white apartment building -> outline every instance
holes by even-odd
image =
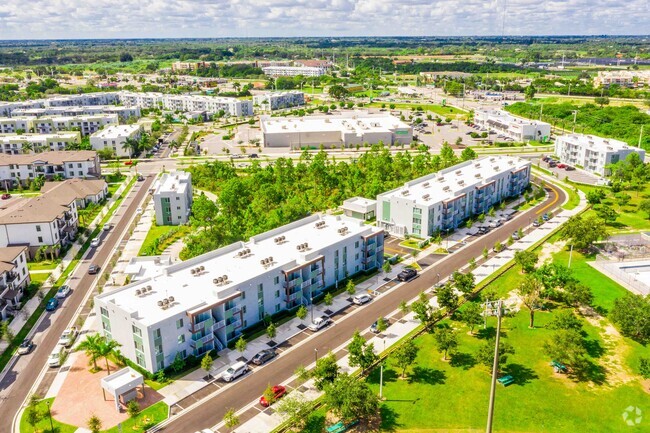
[[[27,266],[27,248],[24,246],[10,247],[0,248],[0,319],[4,320],[14,313],[17,308],[24,293],[24,289],[31,281]]]
[[[38,118],[46,116],[72,117],[106,115],[114,114],[118,116],[119,121],[125,122],[131,118],[137,119],[141,117],[141,111],[139,106],[116,106],[110,105],[108,106],[73,106],[69,107],[65,106],[57,107],[34,108],[16,109],[12,112],[11,117],[33,117]]]
[[[376,208],[377,204],[376,200],[369,199],[361,197],[354,197],[349,199],[346,199],[340,207],[344,212],[344,216],[365,220],[370,220],[375,218]]]
[[[31,198],[20,197],[0,202],[0,249],[10,246],[27,246],[31,257],[42,246],[47,247],[48,255],[51,250],[57,255],[61,248],[72,241],[78,230],[78,216],[76,202],[76,198],[67,194],[61,194],[57,191],[53,191]]]
[[[80,136],[79,132],[59,132],[51,134],[32,134],[30,133],[18,135],[14,134],[0,135],[0,148],[1,152],[6,154],[15,155],[26,153],[36,153],[50,151],[63,151],[69,143],[80,143]]]
[[[184,72],[197,70],[197,69],[210,66],[209,63],[200,61],[198,62],[182,62],[173,62],[171,68],[173,72]]]
[[[242,331],[270,315],[302,305],[309,305],[312,298],[322,295],[324,288],[336,285],[346,277],[382,266],[384,242],[383,230],[365,224],[361,221],[338,216],[313,215],[304,219],[254,237],[247,242],[239,242],[165,268],[160,274],[96,296],[94,303],[105,336],[120,343],[122,354],[146,370],[154,372],[170,365],[178,353],[182,357],[193,355],[198,357],[213,349],[220,349],[239,337]]]
[[[507,112],[500,110],[486,110],[476,109],[474,116],[474,123],[482,128],[489,130],[518,142],[524,142],[528,140],[547,141],[550,139],[551,127],[549,123],[516,117]]]
[[[43,100],[29,100],[31,101],[8,102],[4,102],[0,101],[0,116],[11,116],[15,110],[23,110],[27,109],[40,108],[44,107]]]
[[[20,117],[0,118],[0,133],[11,133],[15,134],[18,131],[42,134],[47,134],[62,131],[78,130],[82,136],[89,135],[107,125],[119,123],[117,114],[97,114],[99,115],[73,116],[52,116],[34,117],[24,116]]]
[[[612,70],[608,71],[599,71],[597,77],[594,78],[594,87],[608,87],[614,84],[624,87],[630,87],[634,88],[641,87],[646,87],[650,86],[650,70]]]
[[[357,112],[357,113],[334,116],[314,116],[295,118],[260,116],[260,124],[263,136],[263,143],[265,147],[289,147],[293,149],[299,149],[305,147],[318,147],[322,144],[327,147],[339,147],[343,145],[348,147],[364,143],[375,144],[381,142],[386,145],[403,144],[410,144],[413,136],[412,128],[394,116],[386,115],[373,115]]]
[[[0,117],[0,133],[5,134],[14,134],[30,132],[31,122],[33,118],[29,117]]]
[[[102,175],[98,156],[95,151],[50,151],[34,154],[0,154],[0,184],[2,188],[12,188],[20,181],[25,184],[42,174],[48,181],[58,175],[66,179],[75,178],[94,178]]]
[[[124,91],[120,93],[120,101],[126,106],[137,106],[145,108],[158,108],[183,112],[204,111],[211,115],[215,114],[222,110],[230,116],[240,117],[253,115],[253,103],[249,100],[240,100],[235,98],[206,96],[200,95],[177,95],[149,92],[130,92]]]
[[[530,180],[530,161],[515,157],[501,156],[493,156],[462,163],[408,182],[403,186],[378,195],[376,213],[378,226],[398,236],[412,235],[423,238],[431,236],[437,231],[443,231],[456,228],[465,220],[475,215],[484,214],[493,206],[506,199],[520,195],[528,185]]]
[[[297,106],[301,106],[305,104],[304,93],[299,91],[289,91],[287,92],[269,92],[253,96],[253,105],[259,107],[264,110],[274,110],[288,108]]]
[[[561,162],[582,168],[587,171],[603,176],[607,176],[611,174],[607,166],[623,160],[631,153],[638,153],[642,161],[645,159],[645,150],[630,146],[626,143],[618,140],[589,135],[577,134],[568,134],[557,137],[555,143],[555,155],[559,157]]]
[[[191,173],[183,171],[177,171],[169,173],[164,173],[158,182],[153,195],[156,218],[157,225],[179,225],[186,224],[189,219],[193,199],[193,195],[191,179]]]
[[[118,157],[131,157],[131,150],[123,147],[127,140],[139,140],[142,133],[142,127],[139,125],[111,125],[95,133],[90,136],[90,143],[93,149],[97,151],[104,149],[112,149]]]
[[[98,92],[96,93],[90,93],[70,95],[61,95],[44,99],[43,104],[45,107],[80,106],[88,106],[109,105],[119,103],[119,92]]]
[[[323,67],[319,67],[283,66],[267,66],[261,68],[265,75],[276,77],[281,76],[298,76],[313,77],[325,75],[327,72],[327,68]]]

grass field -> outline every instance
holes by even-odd
[[[128,419],[122,423],[122,430],[116,426],[104,432],[108,433],[133,432],[137,433],[141,433],[152,426],[166,419],[168,414],[168,407],[165,403],[161,401],[149,407],[141,412],[137,419],[137,427],[133,419]]]
[[[34,426],[42,433],[72,433],[76,431],[77,427],[58,422],[54,417],[57,414],[53,414],[52,423],[55,430],[50,430],[50,421],[47,415],[48,409],[48,403],[51,405],[55,398],[48,398],[40,401],[36,408],[37,412],[42,415],[42,419]],[[20,431],[25,433],[34,431],[34,430],[27,421],[26,416],[24,411],[22,418],[20,420]]]
[[[158,242],[156,251],[153,251],[153,255],[157,255],[174,242],[187,234],[190,229],[188,226],[159,226],[152,224],[142,245],[138,255],[148,255],[152,254],[152,248],[156,247],[156,242]]]
[[[32,271],[35,270],[54,270],[58,266],[60,262],[47,260],[42,260],[44,261],[36,262],[28,262],[28,270]]]
[[[468,112],[453,107],[430,104],[399,103],[385,103],[373,102],[373,103],[366,105],[370,107],[381,108],[383,104],[387,109],[392,105],[394,105],[396,110],[402,109],[406,109],[413,110],[420,106],[426,114],[427,111],[443,116],[462,115],[466,115]]]

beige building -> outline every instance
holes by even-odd
[[[139,125],[111,125],[91,135],[90,139],[90,143],[93,149],[97,151],[105,149],[112,149],[117,157],[131,157],[131,150],[124,147],[127,140],[139,140],[142,134],[142,127]]]
[[[48,151],[63,151],[69,143],[80,143],[80,132],[59,132],[50,134],[34,134],[30,133],[22,134],[12,134],[0,135],[0,148],[3,153],[13,155],[25,153],[36,153]]]
[[[615,84],[624,87],[631,87],[635,88],[640,87],[646,87],[650,86],[650,70],[615,70],[611,71],[599,71],[598,76],[594,78],[594,87],[608,87]]]

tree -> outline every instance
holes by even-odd
[[[303,305],[302,305],[297,309],[296,313],[296,317],[301,320],[304,320],[307,316],[308,312],[307,308]]]
[[[405,300],[402,300],[399,305],[399,309],[402,313],[403,315],[407,315],[410,311],[411,309],[408,304]]]
[[[605,197],[606,196],[602,189],[597,189],[587,192],[586,197],[589,204],[593,205],[600,204],[601,202]]]
[[[415,362],[419,349],[412,340],[409,339],[396,349],[392,354],[398,367],[401,369],[401,377],[405,377],[406,369]]]
[[[650,379],[650,358],[640,358],[639,361],[639,371],[641,375],[644,379]]]
[[[514,259],[517,264],[521,266],[522,272],[526,273],[530,273],[535,270],[535,266],[538,261],[538,256],[535,252],[526,250],[523,250],[515,252]]]
[[[622,334],[637,341],[644,344],[650,341],[650,298],[630,293],[626,293],[623,297],[618,298],[614,301],[614,305],[611,310],[609,316],[613,323],[618,327]]]
[[[266,334],[269,338],[271,340],[276,337],[277,333],[277,331],[276,326],[272,323],[270,323],[266,329]]]
[[[291,422],[297,429],[302,430],[306,423],[312,410],[312,402],[304,399],[301,393],[295,396],[292,394],[284,398],[276,405],[275,410],[282,416],[283,420]]]
[[[324,305],[331,306],[333,302],[333,298],[332,294],[328,292],[325,296],[324,298],[324,302],[326,304]]]
[[[347,374],[343,374],[325,388],[325,392],[324,401],[331,411],[341,419],[346,420],[367,420],[375,416],[379,411],[379,401],[377,395],[370,388],[365,381],[358,380],[354,377]]]
[[[346,283],[345,291],[351,296],[353,296],[356,292],[356,287],[352,280],[348,280],[347,285]]]
[[[422,292],[419,297],[418,301],[412,302],[410,309],[415,313],[416,317],[425,327],[429,332],[433,331],[433,326],[439,317],[439,313],[436,308],[431,305],[427,296]]]
[[[87,426],[91,433],[99,433],[102,429],[102,422],[97,416],[93,414],[87,421]]]
[[[462,322],[466,324],[469,328],[472,334],[475,326],[480,325],[483,321],[482,312],[483,314],[483,309],[481,305],[477,303],[473,302],[468,302],[463,308],[461,312],[461,318]]]
[[[238,416],[233,408],[229,408],[224,415],[223,420],[224,424],[226,428],[231,429],[239,425],[240,421]]]
[[[246,350],[247,344],[247,343],[243,336],[240,336],[240,337],[235,344],[235,348],[238,352],[242,353]]]
[[[14,338],[14,336],[13,332],[9,326],[9,322],[8,320],[4,320],[0,322],[0,338],[6,342],[6,343],[11,344]]]
[[[127,404],[127,412],[130,418],[134,420],[134,423],[137,427],[137,417],[139,416],[140,412],[140,407],[136,400],[130,400]]]
[[[558,312],[554,315],[552,319],[547,326],[551,329],[559,330],[561,329],[566,330],[570,329],[580,331],[583,326],[583,322],[575,315],[573,311],[569,309],[565,309]]]
[[[192,203],[192,213],[190,219],[190,221],[193,226],[209,230],[213,229],[217,223],[219,218],[219,209],[215,202],[211,200],[204,194],[200,194]]]
[[[353,367],[360,367],[364,371],[374,364],[378,358],[374,351],[374,345],[371,343],[368,344],[364,338],[360,334],[358,330],[356,330],[353,335],[350,344],[347,346],[349,359],[348,364]]]
[[[594,215],[583,216],[579,214],[571,217],[567,220],[561,233],[561,238],[569,241],[575,248],[583,251],[588,249],[597,241],[607,239],[609,235],[604,222],[601,218]]]
[[[571,367],[575,369],[580,369],[585,362],[587,353],[584,340],[579,330],[571,329],[560,329],[554,333],[548,341],[544,343],[544,351],[553,360]]]
[[[481,365],[492,368],[494,360],[494,353],[496,342],[496,338],[490,338],[481,345],[476,355],[476,359]],[[508,342],[501,338],[499,344],[499,354],[498,363],[499,367],[505,365],[509,356],[510,355],[515,353],[514,349]]]
[[[110,372],[110,368],[108,358],[113,352],[117,348],[121,345],[115,340],[109,340],[104,337],[102,337],[97,348],[98,356],[104,358],[106,363],[107,372]]]
[[[388,325],[387,321],[384,317],[380,317],[377,321],[376,330],[380,333],[382,333],[387,329]]]
[[[434,335],[435,343],[438,350],[443,353],[443,359],[447,361],[447,353],[456,349],[458,345],[457,335],[453,328],[449,326],[445,326],[438,328]]]
[[[89,357],[93,365],[93,370],[95,371],[99,370],[96,362],[97,358],[101,357],[100,352],[100,345],[103,338],[100,334],[91,334],[86,336],[86,339],[80,343],[77,347],[80,350],[84,350],[86,355]]]
[[[536,88],[532,85],[534,84],[531,84],[527,86],[524,91],[525,99],[530,101],[531,100],[533,99],[536,93]]]
[[[462,161],[466,161],[476,159],[477,155],[475,151],[470,147],[466,147],[461,153],[460,158]]]
[[[456,270],[453,274],[453,279],[455,287],[461,292],[466,295],[472,292],[475,286],[475,279],[474,275],[470,272],[464,274]]]
[[[453,286],[448,284],[443,287],[439,289],[437,293],[437,297],[438,303],[441,308],[446,308],[449,313],[458,306],[458,297],[455,292]]]
[[[307,381],[311,377],[311,373],[308,371],[304,365],[299,365],[294,372],[294,374],[296,377],[300,385]]]
[[[330,96],[338,100],[342,100],[346,98],[349,94],[348,90],[343,87],[344,86],[338,85],[334,85],[330,87],[328,92]]]
[[[385,260],[383,266],[382,264],[382,269],[384,273],[390,273],[392,269],[392,267],[389,261],[387,260]]]
[[[120,55],[120,62],[131,62],[133,61],[133,57],[130,53],[126,52],[122,52]]]
[[[204,356],[201,361],[201,369],[202,369],[207,372],[205,373],[209,376],[212,368],[213,360],[209,352],[206,352]]]
[[[605,204],[601,204],[596,210],[597,215],[601,218],[606,222],[611,224],[611,223],[615,222],[619,215],[617,211],[610,206]]]
[[[315,380],[315,385],[317,389],[322,391],[326,385],[333,382],[339,374],[339,367],[336,362],[336,356],[330,351],[327,355],[320,358],[316,361],[316,365],[312,372],[312,376]]]
[[[595,99],[594,97],[594,102],[600,106],[601,108],[605,105],[609,105],[610,101],[608,97],[596,97]]]
[[[31,394],[29,397],[26,412],[26,420],[29,425],[35,430],[36,425],[44,418],[44,414],[38,410],[38,406],[41,401],[41,396],[37,394]]]
[[[482,250],[482,255],[484,259],[487,259],[489,255],[489,251],[486,246],[485,248],[484,246],[483,252]]]
[[[276,400],[275,393],[272,386],[269,383],[263,394],[263,396],[266,400],[269,405],[272,405]]]
[[[650,219],[650,199],[645,199],[640,202],[638,206],[639,210],[646,213],[648,215],[648,219]]]
[[[572,279],[565,284],[563,292],[562,292],[564,301],[568,306],[577,307],[583,305],[591,305],[593,301],[593,294],[590,287],[577,281]]]
[[[530,312],[530,318],[529,327],[534,329],[534,315],[535,311],[539,306],[540,299],[543,286],[538,278],[531,275],[527,275],[517,288],[517,293],[526,307]]]
[[[170,367],[173,371],[177,373],[181,371],[185,368],[186,361],[185,360],[180,352],[177,352],[174,359],[171,364]]]

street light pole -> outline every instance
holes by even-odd
[[[50,403],[49,401],[47,402],[48,416],[49,420],[51,429],[50,429],[53,433],[54,431],[53,422],[52,420],[50,407]]]
[[[316,348],[314,348],[315,356],[315,362],[317,362],[318,358],[318,349]]]
[[[494,408],[497,373],[499,361],[499,351],[500,333],[502,313],[502,301],[498,301],[497,314],[498,319],[495,343],[494,358],[493,363],[491,384],[489,404],[486,433],[492,433],[492,429]]]
[[[380,382],[379,395],[379,399],[382,400],[383,394],[383,371],[384,361],[382,361],[380,365]],[[383,341],[383,348],[382,355],[384,351],[385,353],[385,338]]]
[[[314,321],[313,312],[314,307],[313,304],[313,293],[310,288],[310,303],[311,319],[311,323],[315,322]]]

